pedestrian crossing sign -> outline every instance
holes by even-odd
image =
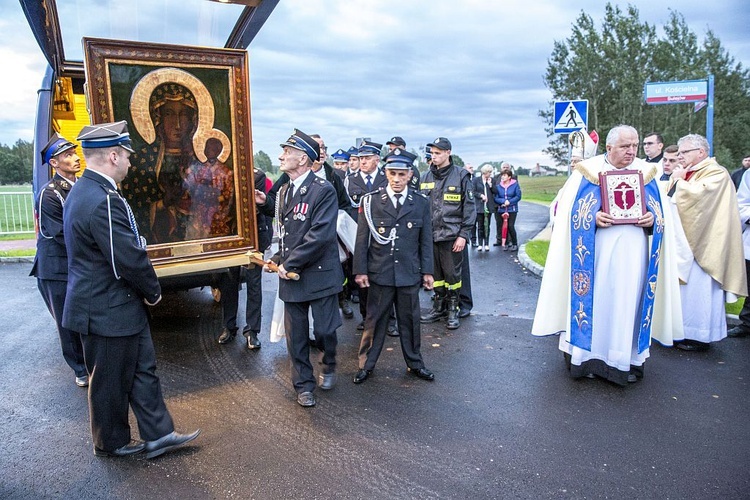
[[[588,116],[588,100],[574,100],[570,101],[554,101],[554,133],[558,133],[565,134],[574,132],[580,130],[587,130],[588,126],[587,122]]]

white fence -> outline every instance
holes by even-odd
[[[0,235],[15,234],[32,234],[35,232],[34,223],[34,202],[32,193],[28,192],[0,192]]]

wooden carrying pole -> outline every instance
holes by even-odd
[[[251,263],[262,267],[267,266],[270,271],[277,273],[279,269],[278,265],[270,261],[264,260],[262,253],[250,251],[247,255]],[[288,271],[287,276],[291,279],[295,281],[299,280],[300,277],[298,273]]]

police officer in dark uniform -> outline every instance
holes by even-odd
[[[258,266],[244,267],[232,267],[218,275],[218,286],[221,293],[222,316],[224,327],[218,338],[218,343],[227,344],[234,339],[238,330],[237,321],[237,315],[239,303],[239,292],[242,282],[246,282],[246,291],[245,326],[242,332],[249,350],[259,350],[262,345],[258,337],[261,327],[262,318],[261,314],[262,306],[262,268]],[[258,251],[263,253],[271,246],[272,234],[269,218],[256,207],[256,216],[258,239]],[[253,172],[255,190],[265,191],[266,175],[256,167]]]
[[[428,145],[431,150],[432,160],[430,168],[421,181],[421,192],[430,199],[433,228],[435,271],[434,275],[435,281],[434,285],[435,295],[432,309],[422,319],[422,323],[431,323],[447,317],[447,329],[455,329],[460,326],[459,315],[459,300],[464,252],[474,224],[476,216],[471,175],[468,171],[453,164],[451,157],[451,142],[444,137],[440,137]]]
[[[62,325],[81,334],[87,369],[90,375],[88,395],[94,453],[98,456],[124,456],[145,451],[147,458],[153,458],[197,437],[201,430],[188,434],[176,434],[171,416],[163,399],[160,382],[155,373],[156,359],[150,331],[146,306],[153,306],[161,300],[160,286],[145,249],[146,243],[139,233],[132,210],[116,189],[128,172],[132,150],[126,121],[84,127],[79,136],[88,167],[73,187],[64,207],[64,235],[68,252],[69,278]],[[143,442],[132,444],[128,415],[129,408],[133,410]]]
[[[311,137],[296,129],[292,136],[282,145],[283,151],[279,158],[281,169],[291,180],[279,190],[274,205],[275,218],[279,226],[279,251],[270,259],[279,265],[279,297],[284,303],[284,323],[287,345],[292,367],[291,376],[299,404],[304,407],[314,406],[316,401],[313,393],[316,383],[309,357],[309,327],[308,312],[312,310],[314,335],[323,349],[322,368],[318,384],[323,391],[333,388],[335,381],[337,336],[335,331],[342,323],[337,302],[337,294],[342,290],[343,276],[338,253],[336,226],[338,208],[336,192],[331,183],[318,177],[311,169],[320,156],[320,145]],[[267,198],[256,190],[256,202],[261,205],[267,204]],[[299,280],[291,280],[290,272],[299,274]]]
[[[364,331],[359,348],[359,370],[353,379],[354,383],[361,383],[371,374],[382,350],[391,311],[395,307],[402,350],[409,372],[424,380],[434,380],[434,374],[425,368],[420,351],[421,340],[419,290],[421,285],[432,289],[433,251],[431,219],[429,201],[422,195],[408,188],[412,176],[411,167],[417,155],[395,148],[384,160],[389,185],[362,197],[361,202],[353,269],[358,284],[368,291],[368,305]]]
[[[88,387],[88,376],[84,362],[83,351],[80,335],[62,326],[62,318],[68,278],[68,263],[63,231],[63,206],[80,170],[80,159],[76,153],[76,146],[55,132],[41,152],[43,162],[56,170],[51,181],[44,186],[39,194],[35,209],[38,223],[37,250],[30,276],[36,276],[38,288],[56,324],[64,359],[75,374],[75,383],[80,387]]]

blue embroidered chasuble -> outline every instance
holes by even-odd
[[[594,214],[602,208],[600,186],[591,182],[584,177],[579,188],[573,207],[571,222],[571,305],[570,344],[590,352],[592,340],[594,273],[595,239],[596,226]],[[663,231],[663,214],[659,191],[655,179],[645,185],[645,191],[647,210],[654,214],[654,223],[649,258],[648,270],[641,299],[640,312],[640,319],[636,326],[638,337],[638,352],[641,353],[649,347],[655,294]]]

